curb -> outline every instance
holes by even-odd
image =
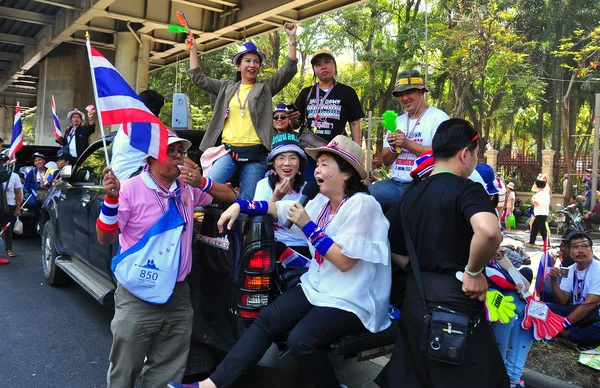
[[[545,375],[527,368],[523,368],[523,374],[522,379],[525,381],[526,387],[531,388],[584,388],[576,384]]]

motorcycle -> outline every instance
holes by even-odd
[[[583,216],[579,210],[576,204],[571,204],[563,209],[557,211],[557,220],[558,226],[560,233],[564,233],[568,230],[574,230],[582,232],[584,231],[582,226]],[[561,204],[557,204],[558,209],[564,206]]]

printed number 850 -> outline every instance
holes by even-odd
[[[158,276],[158,273],[144,270],[142,270],[139,277],[141,278],[148,279],[157,280]]]

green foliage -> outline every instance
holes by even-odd
[[[23,140],[25,144],[35,144],[35,132],[36,118],[36,114],[33,114],[22,119]],[[10,145],[10,140],[11,142],[10,136],[8,139],[4,139],[6,145]],[[8,132],[12,134],[12,131]]]

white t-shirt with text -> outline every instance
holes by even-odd
[[[578,305],[583,303],[588,294],[591,294],[600,296],[600,262],[593,260],[585,271],[578,271],[577,264],[570,265],[567,278],[563,278],[560,284],[560,288],[565,291],[572,293],[572,301],[573,305]],[[582,292],[578,292],[578,283],[583,283],[583,287]],[[574,276],[577,271],[576,279],[574,281]],[[581,289],[580,284],[579,289]]]
[[[405,133],[406,138],[415,142],[421,145],[430,147],[434,136],[439,125],[444,121],[448,120],[449,116],[444,112],[436,108],[429,106],[419,121],[418,118],[410,119],[407,126],[408,115],[406,113],[398,117],[396,121],[396,129]],[[391,178],[401,182],[408,182],[412,181],[410,173],[415,166],[415,161],[419,156],[403,148],[391,166]],[[389,148],[387,137],[392,133],[388,130],[384,138],[383,147]]]

